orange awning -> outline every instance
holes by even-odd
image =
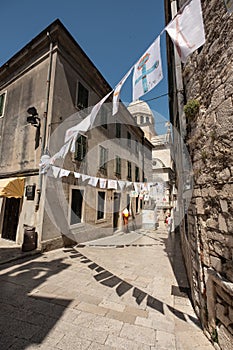
[[[19,198],[23,197],[24,193],[24,180],[25,178],[20,177],[18,178],[14,178],[0,179],[0,197],[5,197],[12,198],[10,197]]]

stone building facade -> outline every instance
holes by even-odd
[[[183,138],[190,154],[193,170],[193,192],[191,202],[188,208],[184,208],[185,204],[180,197],[180,203],[183,208],[184,217],[180,226],[181,239],[185,262],[191,288],[193,304],[206,333],[219,349],[233,349],[233,186],[233,155],[232,151],[233,129],[233,17],[228,13],[223,0],[201,1],[206,39],[205,44],[190,56],[186,64],[182,65],[169,37],[167,43],[171,118],[174,125],[179,131]],[[175,1],[165,0],[166,22],[170,21],[185,1]],[[182,178],[182,163],[176,172],[177,179]],[[177,142],[174,146],[181,150]]]
[[[147,138],[153,146],[152,153],[152,164],[150,165],[152,168],[152,179],[153,186],[151,192],[151,199],[153,203],[152,208],[155,202],[156,203],[158,218],[160,221],[164,221],[166,213],[171,212],[173,218],[176,205],[174,177],[173,164],[173,147],[171,135],[170,124],[169,122],[166,123],[167,127],[167,133],[160,135],[157,134],[155,126],[155,118],[153,113],[146,101],[138,100],[129,104],[128,109],[134,118],[137,124],[144,132]],[[159,183],[159,188],[157,187],[157,183]]]
[[[44,249],[61,246],[68,237],[79,243],[113,233],[113,229],[120,229],[122,224],[121,211],[126,205],[130,205],[134,210],[140,223],[141,204],[130,198],[130,184],[142,181],[149,176],[146,172],[147,165],[151,162],[151,152],[152,146],[125,107],[121,105],[118,114],[113,118],[111,112],[111,98],[107,99],[108,104],[102,107],[90,131],[81,133],[76,140],[74,153],[69,152],[65,159],[56,160],[47,175],[39,173],[39,164],[42,155],[49,151],[51,156],[60,150],[63,144],[66,130],[84,119],[88,114],[93,106],[109,93],[112,89],[61,22],[57,19],[0,68],[0,214],[0,237],[14,241],[19,244],[23,243],[25,227],[34,227],[38,235],[38,247]],[[100,188],[100,181],[93,187],[82,177],[75,177],[75,173],[98,178],[125,181],[128,185],[121,189],[118,182],[115,188]],[[54,177],[54,165],[70,172],[61,177]],[[17,195],[6,190],[12,185],[18,188]],[[19,178],[23,186],[19,185]]]

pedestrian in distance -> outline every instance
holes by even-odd
[[[169,212],[166,219],[167,229],[168,234],[170,234],[172,229],[172,220],[171,215]]]
[[[129,232],[128,225],[129,215],[130,215],[129,211],[127,207],[126,206],[122,212],[123,222],[124,227],[124,231],[125,233]]]

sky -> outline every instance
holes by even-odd
[[[88,56],[109,84],[114,88],[163,30],[165,26],[164,5],[164,0],[149,0],[145,2],[137,0],[120,0],[113,2],[106,0],[85,0],[43,0],[37,1],[25,0],[2,1],[1,8],[1,27],[3,31],[0,55],[0,67],[58,17],[63,24]],[[169,118],[167,88],[166,45],[165,41],[166,37],[165,31],[161,36],[161,48],[163,72],[164,79],[152,90],[139,99],[147,101],[154,114],[157,133],[165,132],[164,124]],[[124,85],[121,92],[121,99],[127,106],[132,100],[132,73]]]

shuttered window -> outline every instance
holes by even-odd
[[[87,137],[82,135],[81,135],[77,138],[75,148],[75,157],[74,155],[75,160],[80,161],[81,161],[85,158],[87,150]]]

